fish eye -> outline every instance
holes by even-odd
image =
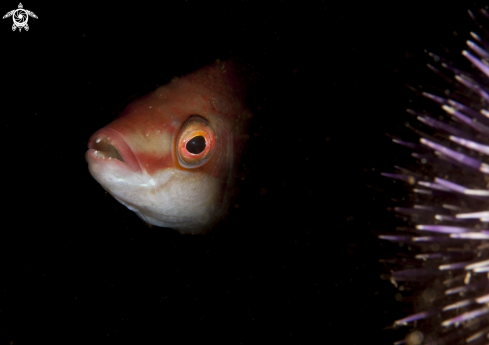
[[[208,121],[199,116],[195,115],[190,117],[182,126],[177,137],[177,158],[180,165],[186,168],[197,168],[209,161],[213,154],[215,146],[215,135]]]

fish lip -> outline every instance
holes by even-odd
[[[140,164],[132,150],[126,142],[121,134],[115,130],[110,128],[102,128],[96,132],[89,138],[88,145],[88,150],[86,154],[86,159],[89,164],[91,159],[92,160],[111,162],[113,164],[117,164],[128,167],[132,172],[142,172]],[[123,160],[105,158],[96,154],[97,150],[96,147],[98,139],[101,139],[111,144],[116,148]]]

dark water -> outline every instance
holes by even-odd
[[[471,27],[466,9],[480,7],[464,2],[449,6],[440,1],[421,6],[395,4],[371,6],[363,2],[338,4],[271,1],[261,5],[235,0],[222,5],[201,2],[179,1],[148,5],[138,2],[114,7],[87,3],[57,7],[48,4],[22,3],[40,18],[29,20],[30,32],[11,32],[11,21],[3,20],[0,32],[2,47],[2,112],[3,224],[0,237],[0,344],[101,342],[174,343],[175,336],[183,343],[197,339],[227,344],[285,343],[300,344],[334,343],[359,344],[375,339],[377,344],[388,344],[403,336],[383,328],[404,314],[406,307],[395,300],[395,288],[379,278],[384,269],[377,261],[396,252],[378,241],[374,235],[394,225],[393,216],[384,210],[390,203],[389,185],[377,175],[403,160],[385,134],[400,131],[406,118],[404,109],[414,97],[403,84],[430,83],[435,79],[423,65],[429,60],[422,49],[444,51],[445,46],[454,47],[457,58]],[[263,77],[256,98],[259,106],[246,159],[247,173],[243,191],[227,220],[208,236],[182,236],[168,229],[147,228],[136,216],[107,195],[90,176],[84,158],[88,137],[111,120],[111,114],[127,98],[165,83],[171,78],[231,56],[239,56],[253,64]],[[18,6],[13,3],[2,7],[5,13]]]

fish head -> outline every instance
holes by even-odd
[[[173,228],[183,233],[202,233],[209,229],[226,214],[235,185],[239,157],[248,136],[246,133],[251,114],[244,104],[244,90],[235,71],[233,62],[217,62],[183,77],[178,78],[129,104],[115,120],[92,135],[89,140],[86,157],[91,175],[116,199],[148,223],[157,226]]]

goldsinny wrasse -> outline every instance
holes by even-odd
[[[252,115],[244,104],[245,87],[239,67],[233,60],[222,62],[218,60],[212,64],[180,78],[175,78],[169,83],[130,103],[115,120],[93,134],[89,139],[86,157],[91,175],[116,199],[148,223],[156,226],[173,228],[182,233],[203,233],[219,221],[226,213],[234,191],[239,158],[248,137],[247,128]]]

